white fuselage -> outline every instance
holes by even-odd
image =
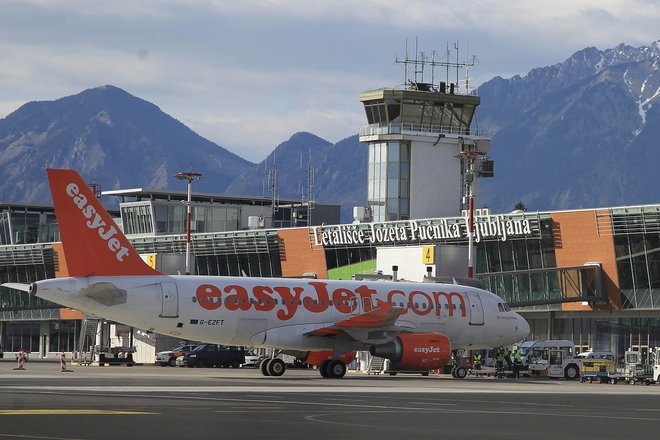
[[[311,351],[334,349],[333,338],[320,337],[315,331],[332,327],[337,323],[348,320],[378,307],[381,301],[405,309],[393,325],[411,332],[437,332],[448,336],[453,349],[464,348],[478,349],[512,344],[527,336],[530,327],[521,316],[503,307],[503,301],[492,293],[469,286],[423,283],[265,278],[154,275],[150,276],[118,276],[62,278],[36,282],[36,296],[101,317],[135,327],[185,339],[224,344],[275,347],[282,349]],[[363,332],[353,349],[362,349],[367,341],[382,338],[382,334],[370,335],[367,329],[352,329]]]

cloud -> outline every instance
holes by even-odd
[[[360,92],[379,87],[393,87],[402,82],[402,67],[393,63],[396,55],[402,56],[406,37],[411,51],[417,35],[422,50],[443,52],[446,41],[461,40],[461,55],[477,54],[479,65],[469,73],[477,76],[472,85],[497,76],[525,75],[529,69],[563,61],[575,51],[593,45],[603,49],[625,42],[632,45],[647,44],[658,38],[657,25],[660,20],[660,2],[649,0],[556,0],[552,2],[536,0],[468,0],[461,2],[434,0],[321,0],[116,0],[110,1],[68,0],[5,0],[0,20],[0,80],[4,90],[0,100],[0,118],[29,101],[54,99],[104,84],[112,84],[153,103],[209,139],[253,161],[262,160],[275,146],[299,130],[310,131],[333,142],[356,133],[365,120],[358,96]]]

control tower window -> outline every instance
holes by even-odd
[[[397,220],[409,217],[409,201],[410,147],[408,142],[391,141],[387,142],[374,142],[369,145],[368,194],[368,203],[371,208],[373,221],[382,221]]]

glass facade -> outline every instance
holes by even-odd
[[[614,239],[620,288],[622,297],[622,308],[660,308],[660,233],[652,231],[643,231],[638,233],[625,233],[615,235]]]
[[[185,204],[178,202],[169,203],[165,202],[135,202],[123,204],[121,208],[122,221],[125,233],[131,235],[158,235],[187,234],[187,209]],[[238,230],[240,226],[240,206],[214,205],[208,205],[193,205],[191,211],[191,232],[196,233],[220,232]]]
[[[369,144],[368,173],[368,203],[372,216],[374,222],[405,220],[410,218],[410,142],[390,141],[388,142],[373,142]]]
[[[39,243],[47,243],[59,241],[59,230],[54,213],[47,212],[11,211],[5,211],[0,213],[0,245]]]

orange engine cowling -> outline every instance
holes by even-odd
[[[371,355],[382,357],[388,359],[392,362],[392,369],[411,370],[421,370],[421,371],[438,369],[444,367],[450,359],[451,353],[451,344],[449,338],[445,335],[438,333],[417,333],[413,334],[398,334],[390,341],[386,343],[371,346],[370,351]]]

